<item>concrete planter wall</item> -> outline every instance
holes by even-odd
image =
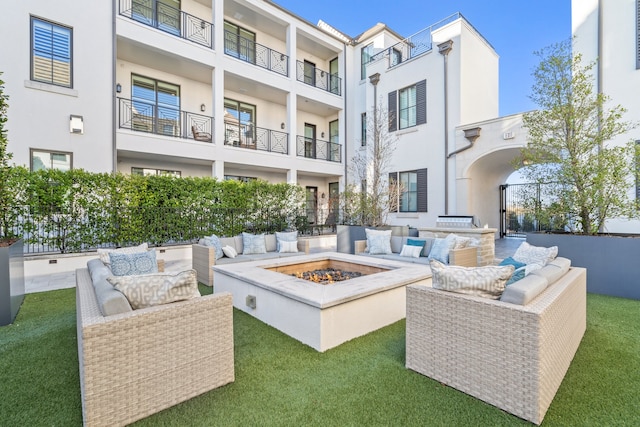
[[[11,245],[0,247],[0,326],[11,324],[14,320],[24,299],[25,290],[24,271],[23,244],[23,240],[21,239]]]
[[[640,300],[640,257],[640,235],[627,237],[623,236],[593,236],[566,234],[529,233],[526,238],[527,242],[535,246],[558,246],[558,255],[571,259],[572,265],[587,268],[587,292],[609,295]]]

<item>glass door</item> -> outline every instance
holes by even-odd
[[[225,21],[224,26],[224,45],[225,53],[247,62],[254,64],[256,63],[256,56],[255,49],[256,35],[252,32],[229,22]]]
[[[256,105],[245,103],[227,98],[225,101],[225,125],[227,141],[232,141],[232,145],[237,145],[241,144],[246,146],[255,144]]]
[[[339,70],[338,65],[338,58],[334,58],[334,59],[330,61],[330,67],[329,71],[330,75],[330,85],[329,83],[330,92],[334,94],[340,94]]]
[[[307,186],[306,189],[306,204],[307,220],[310,225],[315,225],[317,220],[317,187],[313,187]]]
[[[134,130],[144,131],[171,136],[179,136],[181,127],[180,124],[180,86],[137,75],[132,75],[132,92],[133,126]]]
[[[304,81],[305,83],[310,85],[315,86],[315,64],[309,61],[305,60],[304,61]]]
[[[329,123],[329,138],[330,136],[329,160],[334,161],[339,161],[340,157],[339,132],[339,120],[334,120]]]
[[[305,123],[304,128],[305,152],[305,158],[316,158],[316,126],[312,124]]]

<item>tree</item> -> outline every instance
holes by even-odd
[[[343,216],[342,221],[349,224],[356,223],[374,227],[386,224],[388,213],[397,210],[399,196],[402,190],[398,182],[389,182],[388,175],[391,168],[391,162],[397,143],[397,137],[388,133],[389,113],[382,105],[378,105],[372,112],[368,112],[366,125],[367,143],[358,150],[351,160],[349,168],[352,174],[362,185],[348,184],[340,198],[340,206]]]
[[[9,162],[12,158],[12,154],[7,151],[8,143],[7,131],[5,125],[7,121],[8,109],[8,95],[4,94],[4,81],[0,79],[0,238],[4,238],[15,237],[12,227],[14,224],[14,214],[12,210],[14,202],[13,192],[10,186],[11,181],[11,167]]]
[[[516,161],[516,167],[526,165],[520,173],[528,180],[545,185],[545,189],[555,201],[546,210],[549,217],[558,218],[574,232],[595,234],[602,230],[607,219],[617,217],[633,217],[637,213],[629,194],[630,185],[635,182],[637,153],[633,141],[623,145],[607,143],[612,139],[627,132],[636,126],[622,119],[626,110],[621,105],[609,106],[610,98],[604,94],[594,92],[592,70],[595,63],[583,65],[581,54],[572,54],[572,39],[547,47],[535,53],[541,61],[533,73],[534,83],[530,97],[541,109],[524,114],[523,123],[528,132],[528,144]]]

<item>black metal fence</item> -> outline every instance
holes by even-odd
[[[224,31],[224,48],[225,54],[260,67],[277,73],[285,76],[289,75],[288,69],[289,67],[289,57],[285,54],[274,50],[229,31]]]
[[[288,134],[280,131],[254,126],[250,124],[243,124],[231,122],[225,122],[225,145],[229,145],[244,148],[286,154],[288,153]]]
[[[297,156],[336,162],[341,162],[341,145],[339,144],[298,135],[297,138],[297,143],[296,152]]]
[[[331,74],[327,71],[322,70],[301,61],[297,61],[296,76],[297,80],[320,89],[324,90],[337,95],[341,95],[341,78],[336,74]]]
[[[522,183],[524,184],[505,184],[500,186],[500,212],[501,216],[500,227],[500,237],[525,237],[527,232],[558,230],[562,230],[569,219],[564,217],[554,216],[548,209],[556,200],[549,191],[551,184]]]

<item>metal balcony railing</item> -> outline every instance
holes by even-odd
[[[118,118],[119,128],[168,136],[185,139],[192,139],[204,142],[212,142],[213,117],[180,110],[174,108],[141,101],[122,98],[118,98],[119,107]]]
[[[296,156],[302,157],[337,162],[341,162],[341,145],[339,144],[298,135],[297,138]]]
[[[288,154],[288,135],[287,133],[255,126],[248,124],[240,124],[232,122],[225,122],[225,145],[284,154]]]
[[[224,35],[224,48],[225,54],[260,67],[277,73],[288,77],[289,58],[286,54],[281,53],[231,32],[225,30]]]
[[[297,61],[296,74],[297,80],[304,83],[337,95],[341,95],[341,78],[336,74],[331,74],[328,72],[309,65],[301,61]]]
[[[155,0],[119,0],[119,14],[123,16],[173,35],[213,49],[213,41],[214,27],[212,23],[193,15],[187,13]]]

